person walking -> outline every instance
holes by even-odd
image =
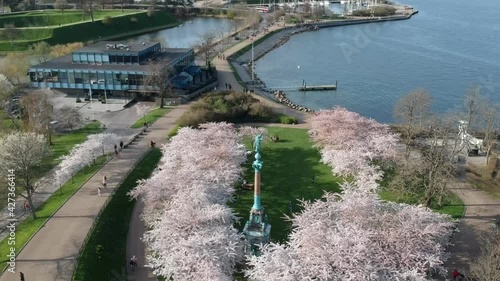
[[[114,149],[117,150],[117,144],[114,144]]]
[[[24,273],[22,272],[20,272],[20,281],[25,281]]]
[[[120,144],[120,150],[122,150],[124,146],[123,141],[120,141],[119,146]]]
[[[103,178],[103,187],[106,188],[107,186],[107,176],[104,175]]]
[[[101,187],[98,187],[98,196],[101,196]]]
[[[135,255],[130,259],[130,262],[129,263],[132,270],[133,271],[135,271],[135,269],[137,266],[137,259]]]
[[[118,157],[119,157],[119,152],[116,148],[115,150],[115,156]]]
[[[457,279],[460,275],[460,274],[457,269],[454,269],[454,271],[452,273],[453,280],[457,280]]]
[[[24,205],[23,207],[25,212],[28,212],[29,210],[29,205],[27,201],[26,202],[25,200]]]

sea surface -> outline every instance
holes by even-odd
[[[256,63],[256,74],[271,88],[283,88],[290,99],[296,103],[314,109],[332,108],[339,105],[382,122],[393,122],[393,106],[403,95],[417,88],[422,88],[428,91],[433,99],[433,111],[438,112],[458,111],[462,108],[464,94],[475,85],[480,86],[482,94],[495,102],[500,102],[500,2],[493,0],[443,0],[437,1],[423,0],[405,0],[404,3],[414,7],[420,12],[409,20],[352,26],[328,28],[315,32],[307,32],[292,37],[287,44],[271,52]],[[295,90],[302,85],[303,81],[310,85],[338,83],[338,91],[312,92],[303,93]],[[339,4],[332,4],[331,9],[341,9]]]

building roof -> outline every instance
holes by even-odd
[[[121,52],[125,51],[133,53],[138,53],[155,45],[159,42],[137,42],[115,41],[101,41],[96,43],[89,45],[75,51],[75,52],[90,53],[112,53]]]
[[[72,63],[72,55],[68,55],[61,57],[30,67],[30,70],[37,69],[56,69],[79,70],[116,71],[128,71],[147,72],[152,64],[156,62],[161,62],[164,64],[169,65],[173,62],[193,50],[186,48],[167,48],[152,60],[145,64],[92,64]]]

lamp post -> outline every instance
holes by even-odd
[[[252,85],[254,81],[254,40],[252,37],[252,60],[251,65]]]
[[[93,102],[92,91],[90,83],[89,86],[89,92],[90,100],[92,116],[92,121],[96,120],[95,119],[93,108]]]
[[[58,121],[50,121],[48,124],[48,135],[49,145],[52,145],[53,144],[51,138],[51,133],[53,128],[53,124],[54,125],[58,124]]]
[[[106,87],[106,83],[105,86],[104,93],[105,97],[106,111],[109,112],[110,110],[108,108],[107,94]]]

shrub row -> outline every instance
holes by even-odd
[[[396,10],[394,7],[386,6],[380,6],[372,9],[362,10],[357,10],[352,12],[353,17],[354,16],[360,16],[367,17],[371,16],[373,11],[373,16],[379,17],[384,16],[394,15]]]
[[[202,123],[211,122],[216,122],[225,121],[234,123],[245,122],[270,122],[276,120],[276,116],[274,116],[270,108],[263,105],[260,101],[249,94],[225,91],[223,92],[209,95],[202,98],[190,107],[179,119],[177,124],[181,127],[190,126],[195,127]]]

